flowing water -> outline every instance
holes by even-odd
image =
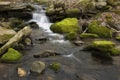
[[[19,62],[14,64],[8,63],[1,63],[0,61],[0,80],[120,80],[120,57],[115,57],[114,56],[113,61],[100,60],[93,57],[92,57],[90,52],[86,52],[82,51],[81,50],[83,46],[79,46],[79,47],[74,45],[68,41],[64,40],[64,36],[62,35],[56,34],[49,30],[51,24],[45,14],[45,10],[41,6],[35,5],[37,10],[34,12],[33,13],[33,19],[32,19],[28,22],[36,22],[39,26],[41,28],[37,29],[33,29],[33,31],[31,34],[31,36],[33,40],[33,46],[29,47],[24,50],[23,50],[20,52],[24,54],[23,59]],[[45,62],[46,66],[45,72],[42,74],[38,74],[32,73],[30,72],[30,68],[31,64],[35,61],[41,61]],[[53,56],[45,58],[34,58],[33,55],[42,51],[44,51],[45,50],[52,50],[59,53],[62,53],[62,56]],[[61,68],[59,72],[55,72],[49,68],[48,69],[49,65],[50,64],[54,62],[58,62],[61,64]],[[27,71],[27,75],[24,77],[18,77],[17,72],[17,68],[19,67],[23,68]],[[41,36],[45,36],[49,38],[49,40],[43,43],[40,43],[35,40]]]

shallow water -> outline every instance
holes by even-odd
[[[33,46],[29,47],[31,46],[26,47],[26,49],[21,51],[22,54],[24,55],[22,60],[20,61],[22,62],[14,63],[15,64],[1,63],[0,61],[0,80],[120,80],[120,56],[116,57],[113,58],[113,61],[100,60],[93,57],[92,57],[90,52],[86,52],[81,50],[83,46],[81,46],[79,47],[74,45],[68,41],[64,41],[63,38],[56,38],[52,36],[48,36],[51,34],[54,35],[54,33],[47,31],[49,32],[47,33],[45,29],[47,28],[40,27],[39,29],[34,29],[31,35],[31,37],[33,40]],[[30,68],[31,64],[35,61],[41,61],[45,62],[46,66],[46,68],[43,74],[38,74],[32,73],[30,72]],[[34,58],[33,55],[42,51],[44,51],[45,50],[55,50],[53,51],[63,54],[58,56],[53,56],[46,58]],[[48,68],[49,64],[53,63],[54,62],[58,62],[61,64],[61,68],[59,72],[57,72],[57,73],[52,70]],[[18,77],[17,72],[17,68],[19,67],[23,68],[27,71],[27,75],[24,77]],[[41,37],[39,36],[44,36],[50,39],[45,42],[41,43],[40,42],[35,40]],[[48,27],[47,29],[48,30]],[[57,40],[54,40],[55,39]]]

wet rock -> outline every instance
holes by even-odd
[[[56,72],[58,72],[60,69],[61,68],[61,64],[57,62],[53,62],[55,63],[50,64],[49,68],[50,66],[50,70],[51,69],[55,71]]]
[[[33,62],[33,63],[30,70],[32,71],[30,72],[41,73],[45,70],[45,63],[40,61],[37,61]]]
[[[52,24],[50,28],[53,32],[58,33],[64,33],[77,32],[75,33],[81,32],[81,30],[79,26],[78,21],[76,18],[67,18],[59,22]]]
[[[9,48],[7,53],[6,51],[6,53],[2,55],[1,60],[1,61],[6,62],[17,62],[21,60],[22,56],[22,54],[16,50],[12,48]]]
[[[78,46],[80,46],[85,43],[82,41],[74,41],[74,44]]]
[[[96,38],[100,37],[96,34],[87,33],[83,33],[81,34],[80,35],[81,40],[82,39],[92,38]]]
[[[38,57],[43,58],[51,56],[55,56],[60,55],[60,53],[56,53],[56,52],[51,50],[47,50],[33,55],[35,58],[40,58]]]
[[[18,75],[19,77],[23,77],[27,75],[27,72],[22,68],[18,68]]]
[[[31,27],[31,28],[36,29],[40,28],[39,27],[39,25],[34,22],[30,22],[32,23],[29,23]]]
[[[2,27],[0,27],[0,44],[4,44],[6,42],[16,34],[16,32],[15,31],[11,29],[7,29]]]
[[[43,36],[39,37],[38,39],[34,39],[39,43],[43,43],[47,41],[49,39],[47,37]]]

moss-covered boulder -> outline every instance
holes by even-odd
[[[59,22],[57,22],[51,25],[50,29],[54,32],[57,33],[65,33],[76,32],[77,33],[81,31],[80,26],[79,28],[78,20],[75,18],[67,18]]]
[[[11,29],[7,29],[2,27],[0,27],[0,44],[4,44],[6,42],[16,34],[16,32],[15,31]]]
[[[19,61],[22,57],[22,54],[16,50],[12,48],[9,48],[8,51],[9,52],[7,52],[1,57],[1,61],[6,62],[15,62]]]
[[[94,56],[95,55],[105,58],[111,58],[111,56],[116,56],[120,54],[120,50],[116,48],[115,47],[115,43],[111,41],[99,40],[101,41],[94,41],[89,45],[86,47],[86,49],[94,52]]]
[[[96,38],[100,37],[96,34],[87,33],[83,33],[81,34],[80,35],[81,40],[82,39],[91,38]]]
[[[75,32],[72,32],[68,33],[65,37],[65,39],[70,40],[75,40],[77,37],[77,33]]]
[[[112,36],[112,30],[108,28],[105,26],[101,26],[99,23],[99,21],[98,23],[95,19],[95,21],[93,21],[89,24],[87,32],[90,33],[96,34],[102,38],[111,38]]]

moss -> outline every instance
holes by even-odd
[[[60,64],[61,63],[55,62],[51,64],[50,63],[50,68],[56,72],[57,71],[61,68]]]
[[[82,33],[84,34],[80,34],[80,38],[84,39],[85,38],[96,38],[100,37],[96,34],[86,33]]]
[[[69,40],[73,40],[77,38],[77,33],[75,32],[71,32],[67,34],[65,38],[65,39]]]
[[[77,8],[72,8],[74,9],[70,9],[66,10],[67,17],[78,17],[79,16],[80,10]]]
[[[1,61],[6,62],[16,62],[20,60],[22,56],[18,51],[12,48],[9,48],[8,51],[9,52],[7,52],[1,57]]]
[[[96,21],[93,21],[89,24],[87,32],[91,33],[96,34],[102,38],[111,38],[112,36],[112,30],[107,28],[107,27],[99,25],[100,24]]]
[[[59,22],[53,24],[53,26],[52,24],[50,28],[53,32],[58,33],[67,33],[74,32],[78,33],[80,30],[78,22],[79,21],[75,18],[67,18]]]
[[[96,41],[92,42],[91,47],[98,50],[103,51],[108,51],[110,49],[115,47],[115,43],[110,41],[104,41],[106,40],[102,41]]]
[[[116,49],[117,48],[113,48],[109,50],[111,56],[116,56],[120,54],[120,50]]]

